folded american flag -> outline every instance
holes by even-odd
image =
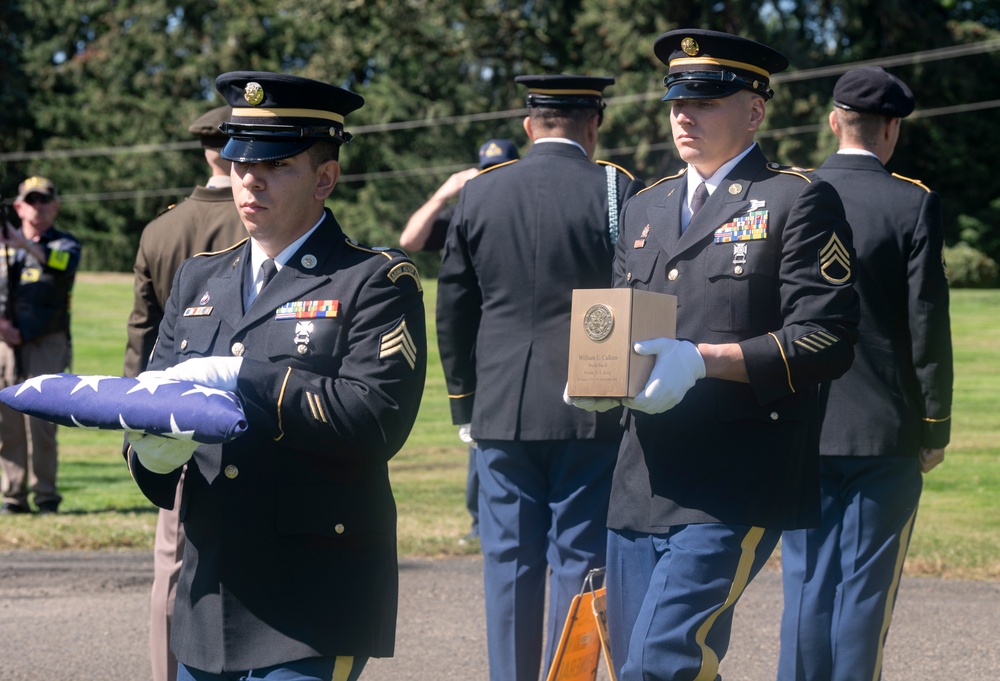
[[[245,415],[239,399],[234,393],[206,387],[191,382],[163,378],[158,372],[151,372],[139,378],[66,374],[41,375],[0,391],[0,401],[18,411],[65,426],[138,432],[194,441],[205,444],[219,443],[231,440],[243,433],[247,427]]]

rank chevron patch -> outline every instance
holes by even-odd
[[[412,369],[415,368],[415,364],[417,355],[417,349],[407,328],[405,320],[401,320],[399,324],[392,330],[386,333],[381,337],[380,346],[379,359],[384,359],[394,354],[401,353]]]
[[[850,254],[837,235],[834,233],[827,244],[819,253],[819,261],[821,274],[829,282],[835,284],[843,284],[851,278],[851,261]]]

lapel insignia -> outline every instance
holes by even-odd
[[[313,254],[307,254],[302,257],[300,261],[303,267],[307,269],[312,269],[316,267],[317,263],[317,259]]]
[[[395,354],[401,354],[412,370],[416,366],[417,349],[407,327],[404,319],[393,329],[382,336],[380,340],[379,359],[383,360]]]
[[[852,275],[850,254],[835,232],[826,245],[819,252],[819,259],[820,271],[824,279],[833,284],[843,284],[850,280]]]
[[[640,238],[645,239],[649,234],[650,230],[650,226],[648,223],[643,229],[641,233]]]
[[[743,186],[739,183],[734,183],[729,186],[728,191],[731,195],[739,195],[743,190]]]
[[[210,295],[208,291],[206,291],[204,295],[202,297],[199,303],[201,305],[206,305],[210,300]]]
[[[274,318],[278,320],[291,319],[332,318],[337,317],[339,306],[339,300],[310,300],[308,301],[294,301],[286,303],[276,309]]]

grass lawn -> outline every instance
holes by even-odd
[[[1000,305],[1000,290],[979,291],[959,290],[952,293],[952,322],[955,345],[956,381],[953,434],[946,461],[925,478],[925,489],[908,558],[907,573],[979,579],[1000,579],[1000,423],[1000,411],[993,407],[1000,389],[1000,325],[993,311]],[[0,551],[18,548],[152,548],[156,512],[131,481],[120,454],[121,438],[118,434],[61,428],[59,485],[65,498],[59,516],[0,517]],[[425,281],[430,357],[426,387],[420,415],[407,444],[389,465],[399,512],[400,553],[413,556],[441,556],[474,553],[478,549],[461,545],[457,540],[468,531],[469,519],[463,504],[468,451],[451,424],[433,325],[436,281]],[[74,373],[120,375],[125,341],[125,324],[132,300],[131,275],[82,273],[74,290]]]

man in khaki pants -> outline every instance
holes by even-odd
[[[81,243],[74,237],[53,227],[60,205],[55,184],[47,178],[35,176],[22,181],[13,205],[20,220],[20,229],[5,221],[0,237],[1,250],[0,265],[0,387],[6,387],[40,375],[65,371],[71,360],[70,327],[70,296],[80,259]],[[56,488],[57,460],[56,424],[28,416],[4,406],[0,410],[0,461],[3,499],[0,515],[32,513],[27,499],[32,492],[40,514],[56,513],[62,500]]]

